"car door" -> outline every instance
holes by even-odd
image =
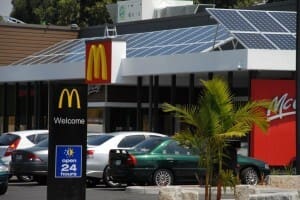
[[[160,164],[165,165],[164,168],[170,169],[173,171],[175,180],[177,182],[195,182],[197,181],[196,174],[200,175],[199,174],[198,159],[199,161],[198,156],[194,155],[193,155],[192,151],[179,145],[177,141],[170,141],[172,142],[168,143],[162,151],[163,156],[164,154],[165,163]]]

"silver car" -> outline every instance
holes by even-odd
[[[41,141],[48,138],[48,130],[25,130],[23,131],[16,131],[12,132],[2,133],[0,137],[0,156],[6,165],[8,165],[11,160],[11,155],[14,150],[17,150],[31,147],[35,145]],[[21,181],[31,181],[33,177],[29,176],[23,176],[21,175],[16,177]]]
[[[112,182],[108,174],[108,158],[110,149],[118,148],[119,149],[129,149],[148,138],[155,137],[166,137],[166,135],[151,132],[135,131],[130,131],[126,132],[120,132],[108,133],[95,138],[88,142],[87,151],[87,167],[86,171],[87,181],[88,186],[94,186],[102,180],[107,186],[112,187],[117,186],[120,184]]]

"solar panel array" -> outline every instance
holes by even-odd
[[[233,35],[245,48],[256,49],[269,49],[292,50],[296,50],[296,12],[276,11],[239,10],[227,9],[206,9],[217,21],[225,26]]]
[[[119,35],[115,38],[125,40],[127,44],[127,58],[168,55],[192,53],[208,51],[232,39],[232,37],[228,31],[221,25],[211,25],[207,26],[203,26],[183,28],[149,32]],[[88,38],[69,40],[62,41],[50,47],[19,61],[12,64],[13,65],[26,65],[45,64],[56,63],[79,62],[85,62],[85,40],[104,39],[103,37],[96,37],[94,38]]]

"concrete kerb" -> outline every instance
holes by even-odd
[[[165,186],[161,187],[155,186],[128,186],[126,189],[126,191],[131,193],[148,194],[160,194],[158,193],[162,190],[171,191],[173,192],[177,190],[178,191],[186,191],[195,192],[199,194],[199,195],[203,195],[205,194],[205,190],[204,186],[192,185],[182,185],[178,186],[174,185],[176,186]],[[222,188],[222,194],[229,194],[234,194],[234,190],[228,187],[227,189],[226,187],[226,192],[224,193],[224,191]],[[212,189],[212,193],[215,194],[216,194],[216,189],[214,186]]]

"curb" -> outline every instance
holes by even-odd
[[[130,186],[126,187],[125,191],[130,193],[147,194],[159,194],[160,189],[164,188],[173,189],[179,189],[183,190],[192,191],[196,192],[200,194],[204,194],[205,192],[205,188],[197,185],[182,185],[178,186],[165,186],[161,187],[155,186]],[[228,188],[227,187],[226,192],[225,194],[223,189],[222,192],[222,194],[231,195],[233,195],[234,191],[230,188]],[[212,188],[212,192],[213,194],[216,193],[216,187]]]

